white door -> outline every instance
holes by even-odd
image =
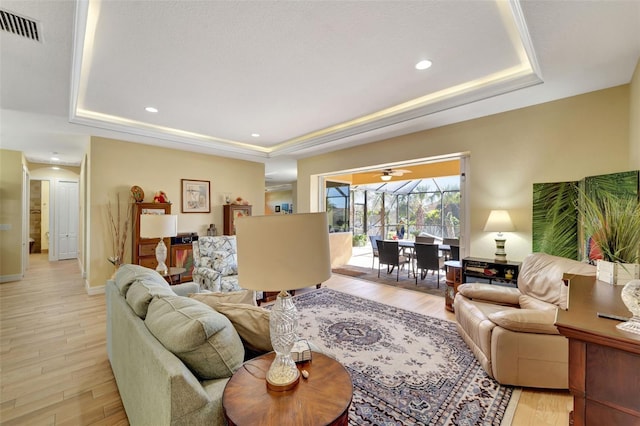
[[[68,181],[58,181],[56,191],[55,208],[56,240],[57,256],[58,260],[77,258],[78,244],[78,211],[79,203],[78,182]]]

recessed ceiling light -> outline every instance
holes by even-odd
[[[431,67],[432,66],[432,62],[428,60],[422,60],[415,65],[415,68],[418,70],[425,70]]]
[[[145,108],[146,111],[152,113],[157,113],[158,111],[158,109],[154,107],[153,107],[150,106]]]
[[[60,161],[60,160],[59,158],[54,156],[55,157],[51,157],[51,160],[54,161]]]
[[[258,133],[252,133],[251,136],[255,138],[261,137],[260,136],[260,134]]]
[[[60,167],[55,166],[51,168],[54,170],[60,170]]]

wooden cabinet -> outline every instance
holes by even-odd
[[[454,311],[453,302],[458,290],[458,286],[463,283],[462,274],[462,270],[461,261],[452,260],[450,261],[445,261],[446,279],[445,304],[446,309],[452,312]]]
[[[224,205],[223,220],[223,235],[235,235],[235,219],[238,217],[247,216],[251,216],[251,205],[241,205],[228,204]]]
[[[569,276],[565,274],[565,280],[569,285],[567,311],[558,309],[555,324],[561,334],[569,338],[569,389],[574,398],[574,408],[570,417],[570,424],[579,426],[586,425],[600,425],[635,426],[640,425],[640,398],[637,393],[640,386],[640,336],[615,328],[619,321],[599,317],[597,312],[628,317],[632,315],[621,300],[620,294],[623,286],[615,286],[599,281],[595,281],[595,277]]]
[[[170,252],[171,265],[179,268],[183,268],[186,270],[180,276],[180,283],[192,281],[192,275],[194,266],[193,253],[193,247],[192,242],[179,241],[180,237],[170,239],[172,240]],[[193,241],[197,241],[197,235],[191,240]]]
[[[155,254],[155,250],[160,238],[146,239],[140,238],[140,216],[143,214],[171,214],[171,204],[165,203],[134,203],[133,208],[133,216],[132,221],[133,225],[132,240],[132,263],[147,267],[153,269],[157,268],[157,262]],[[170,238],[165,238],[165,243],[167,246],[167,253],[171,253],[171,243]],[[171,259],[168,258],[166,264]]]
[[[521,262],[504,261],[504,262],[490,259],[471,257],[465,257],[462,262],[463,282],[469,282],[467,278],[472,277],[485,279],[492,283],[493,281],[514,284],[517,286],[517,280]]]

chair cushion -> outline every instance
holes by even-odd
[[[188,368],[201,380],[231,377],[236,370],[241,366],[244,358],[244,348],[238,334],[229,320],[224,316],[203,303],[191,298],[175,296],[153,299],[149,307],[145,323],[150,332],[170,351],[183,361]]]
[[[560,334],[554,324],[556,311],[557,310],[509,309],[489,314],[488,318],[497,325],[503,328],[516,332],[544,334]]]
[[[534,253],[527,256],[523,261],[521,270],[518,279],[518,288],[523,295],[528,295],[532,297],[558,306],[562,309],[566,309],[567,295],[567,288],[562,281],[564,273],[593,276],[596,276],[596,266],[566,258],[550,255],[543,253]]]
[[[132,309],[141,319],[145,319],[151,300],[155,297],[175,296],[168,283],[162,278],[162,283],[152,280],[144,278],[133,282],[129,288],[126,295],[126,301]]]

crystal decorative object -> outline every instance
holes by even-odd
[[[296,331],[298,325],[297,310],[289,293],[285,291],[281,291],[278,295],[270,314],[270,330],[271,342],[276,356],[267,373],[267,383],[270,388],[274,390],[285,390],[296,385],[299,380],[299,372],[294,361],[291,356],[291,350],[296,340],[298,340]]]
[[[631,280],[626,284],[622,290],[621,295],[623,302],[632,314],[632,318],[625,322],[618,324],[617,327],[622,330],[633,333],[640,334],[640,280]]]

